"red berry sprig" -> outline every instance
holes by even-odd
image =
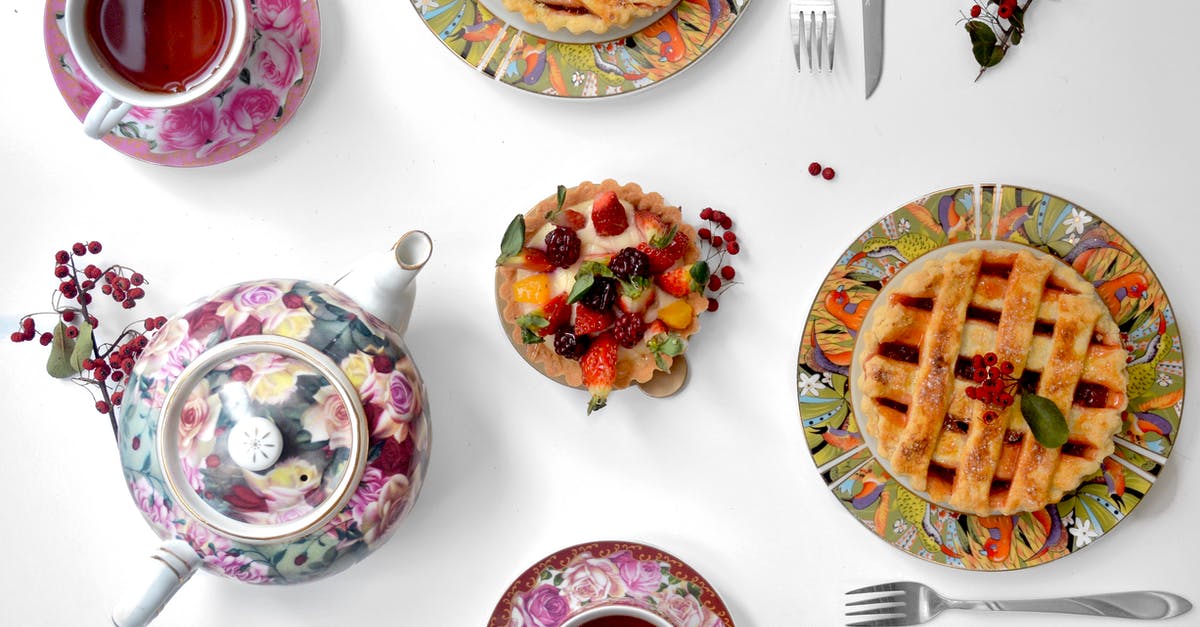
[[[1009,361],[1000,361],[996,353],[990,352],[982,355],[978,354],[972,357],[971,378],[976,385],[966,387],[967,397],[1003,411],[1013,404],[1020,381],[1012,375],[1015,366]],[[986,409],[982,417],[986,423],[992,423],[1000,414],[994,409]]]
[[[736,271],[732,265],[726,263],[726,255],[734,256],[740,253],[740,243],[736,234],[732,229],[733,223],[731,217],[722,211],[705,207],[698,216],[709,224],[697,230],[698,237],[707,249],[705,261],[709,268],[715,268],[710,274],[705,288],[712,294],[708,298],[707,310],[712,313],[719,309],[718,297],[735,283]]]
[[[52,311],[26,315],[20,321],[20,328],[9,336],[13,342],[31,341],[36,337],[42,346],[52,346],[48,370],[54,376],[70,378],[86,387],[95,387],[100,398],[94,398],[96,411],[109,415],[115,437],[117,430],[115,410],[122,402],[124,386],[138,358],[149,343],[148,333],[163,327],[166,323],[166,317],[150,317],[122,329],[113,342],[103,343],[96,339],[94,332],[99,326],[99,321],[89,308],[93,301],[92,293],[97,290],[126,309],[132,309],[145,295],[145,287],[148,283],[142,274],[124,266],[112,265],[104,269],[95,264],[82,265],[81,257],[99,254],[104,249],[100,242],[93,241],[86,243],[76,242],[67,250],[58,250],[54,256],[54,276],[60,281],[52,298]],[[35,317],[50,317],[53,330],[38,333]]]
[[[1016,0],[975,0],[969,11],[969,16],[963,15],[960,21],[965,23],[972,47],[972,51],[981,69],[975,79],[977,82],[986,70],[1002,61],[1010,46],[1018,45],[1024,36],[1025,15],[1033,0],[1025,0],[1023,4]]]

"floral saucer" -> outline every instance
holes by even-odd
[[[1071,202],[1036,190],[998,185],[977,185],[940,191],[905,205],[881,219],[847,248],[822,283],[806,321],[797,366],[799,409],[810,454],[830,490],[857,520],[889,544],[931,562],[968,570],[1015,570],[1056,560],[1087,546],[1123,520],[1145,496],[1165,466],[1180,427],[1184,390],[1183,354],[1177,323],[1163,288],[1141,253],[1110,225]],[[866,445],[852,408],[849,369],[854,342],[864,316],[881,289],[907,263],[932,250],[955,243],[979,240],[1014,242],[1057,256],[1093,283],[1112,312],[1130,356],[1129,408],[1115,440],[1116,452],[1074,492],[1043,510],[1011,516],[977,516],[958,513],[926,502],[888,475]]]
[[[498,81],[528,92],[564,98],[594,98],[632,92],[657,84],[689,67],[720,41],[749,4],[749,0],[682,0],[671,10],[655,21],[635,32],[608,36],[605,41],[582,40],[565,32],[548,33],[522,19],[505,20],[499,13],[510,15],[499,0],[487,0],[497,7],[494,12],[481,0],[410,0],[430,29],[446,47],[476,70]]]
[[[632,542],[603,541],[580,544],[559,550],[531,566],[514,581],[494,609],[488,627],[556,627],[585,611],[607,606],[628,606],[647,611],[665,620],[674,627],[733,627],[734,623],[727,608],[706,580],[688,565],[665,551]]]
[[[122,153],[150,163],[182,167],[205,166],[226,162],[254,149],[273,137],[298,109],[312,83],[320,50],[320,20],[317,0],[258,0],[253,6],[254,45],[234,85],[207,101],[172,109],[133,109],[102,141]],[[61,24],[65,0],[47,0],[45,13],[44,34],[47,56],[56,85],[75,116],[81,121],[100,93],[81,71],[68,46]]]

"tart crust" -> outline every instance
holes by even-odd
[[[527,361],[549,378],[560,380],[572,387],[583,388],[582,370],[578,361],[560,356],[554,351],[552,337],[539,344],[523,344],[520,327],[515,321],[523,314],[522,305],[512,298],[513,284],[517,279],[518,268],[497,267],[497,292],[502,316],[514,347],[523,352]],[[585,182],[567,190],[563,207],[568,208],[593,199],[603,192],[612,191],[622,200],[632,205],[634,209],[652,212],[687,236],[689,244],[684,256],[673,267],[694,263],[700,256],[695,229],[683,221],[680,207],[667,205],[660,193],[645,193],[637,183],[621,185],[609,178],[599,184]],[[643,342],[631,349],[619,347],[614,390],[625,388],[633,384],[647,382],[658,368],[654,357]],[[546,214],[557,207],[557,196],[551,195],[537,204],[525,214],[525,245],[531,245],[530,238],[547,223]],[[707,299],[693,291],[685,299],[693,309],[693,320],[687,328],[673,331],[685,340],[700,329],[698,315],[707,308]],[[663,356],[669,368],[673,362],[673,357]],[[628,228],[638,229],[631,221]]]

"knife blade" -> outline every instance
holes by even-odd
[[[883,52],[883,32],[884,0],[863,0],[864,55],[865,71],[866,99],[871,96],[880,82],[882,72]]]

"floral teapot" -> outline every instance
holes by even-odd
[[[149,585],[114,610],[113,621],[120,627],[147,624],[198,567],[249,583],[295,583],[333,574],[353,564],[384,542],[416,500],[430,451],[428,405],[422,381],[401,339],[412,308],[415,286],[412,279],[428,259],[433,245],[427,234],[414,230],[404,235],[387,255],[368,260],[330,286],[305,281],[275,280],[240,283],[196,302],[168,322],[146,348],[130,376],[120,417],[119,447],[128,487],[143,516],[165,541],[147,566]]]

